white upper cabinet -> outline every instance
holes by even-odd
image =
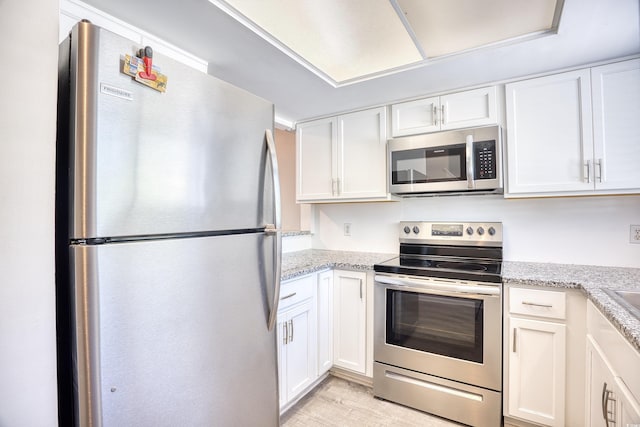
[[[386,151],[386,107],[356,112],[338,117],[338,175],[338,197],[343,198],[378,198],[387,196]]]
[[[446,95],[416,100],[392,105],[392,137],[395,137],[469,127],[494,124],[498,123],[496,87],[494,86]]]
[[[581,70],[534,79],[522,81],[506,85],[507,143],[507,190],[508,194],[590,190],[594,187],[589,181],[588,161],[593,157],[590,104],[590,74],[588,70]]]
[[[387,187],[386,140],[386,107],[380,107],[329,118],[302,123],[298,125],[296,138],[297,160],[297,201],[327,201],[390,200]]]
[[[592,68],[591,72],[593,111],[594,147],[594,179],[596,189],[616,190],[633,188],[640,189],[640,59],[630,61],[620,62]]]
[[[421,99],[392,105],[391,109],[392,119],[392,137],[396,137],[415,134],[434,132],[440,130],[440,123],[438,114],[440,107],[440,97],[433,97],[431,98]]]
[[[302,123],[297,126],[296,138],[297,172],[296,188],[298,201],[330,199],[334,198],[336,193],[336,185],[334,174],[337,169],[337,117]]]
[[[640,191],[640,169],[637,165],[640,154],[640,146],[637,142],[640,134],[640,69],[640,60],[633,60],[511,83],[505,86],[507,125],[507,170],[506,197],[517,197],[594,194],[631,193]]]

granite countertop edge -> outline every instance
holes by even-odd
[[[602,289],[631,290],[640,290],[640,268],[613,267],[529,262],[503,261],[503,284],[510,285],[525,285],[537,287],[576,289],[582,291],[586,296],[622,334],[636,350],[640,352],[640,321],[605,293]],[[342,251],[315,249],[308,249],[283,254],[283,259],[281,279],[285,281],[320,271],[334,268],[361,271],[373,271],[373,265],[395,257],[398,254]]]
[[[640,353],[640,320],[631,314],[617,302],[604,292],[604,289],[623,290],[640,290],[640,268],[616,267],[565,264],[503,261],[503,284],[524,285],[541,287],[571,289],[578,289],[591,301],[618,330],[636,350]]]

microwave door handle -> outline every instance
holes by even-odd
[[[473,152],[473,135],[466,135],[466,155],[467,177],[467,183],[469,189],[475,189],[474,171]]]

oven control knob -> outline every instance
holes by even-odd
[[[413,232],[416,234],[419,234],[420,232],[420,230],[418,226],[414,226],[413,228]]]
[[[483,235],[485,231],[483,227],[479,227],[477,228],[477,232],[479,235]]]
[[[489,235],[493,236],[494,234],[495,236],[495,232],[496,232],[494,228],[495,227],[490,227],[488,230]]]
[[[403,230],[405,234],[409,234],[411,231],[411,230],[409,226],[405,226]]]
[[[467,227],[466,232],[468,235],[472,235],[474,232],[473,228],[471,227]]]

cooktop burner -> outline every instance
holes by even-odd
[[[479,260],[471,261],[467,260],[449,261],[444,261],[424,259],[418,259],[400,256],[375,265],[374,270],[378,272],[406,275],[433,277],[498,283],[501,282],[501,262],[496,260]]]
[[[400,226],[400,256],[373,266],[376,272],[406,275],[497,283],[501,283],[502,251],[502,223],[450,223],[402,222]]]

